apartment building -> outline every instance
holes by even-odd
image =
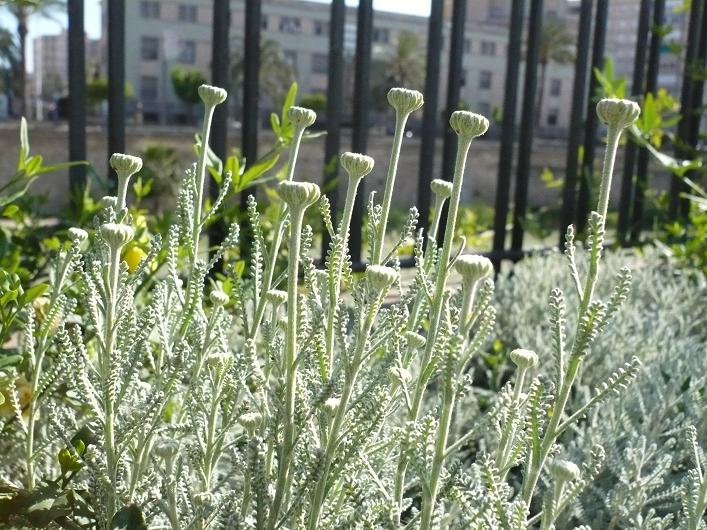
[[[176,65],[198,69],[210,77],[212,0],[137,0],[127,3],[126,66],[127,79],[133,86],[146,121],[169,123],[179,120],[184,111],[171,86],[170,73]],[[293,68],[302,94],[325,92],[327,83],[329,23],[329,5],[325,3],[308,0],[267,0],[262,5],[262,41],[272,40],[278,43],[284,58]],[[462,100],[473,109],[488,115],[502,106],[508,35],[508,19],[510,0],[476,0],[469,3],[464,44]],[[401,31],[412,32],[419,36],[420,53],[424,55],[428,20],[424,17],[380,11],[375,11],[373,26],[373,57],[383,59],[393,51]],[[540,123],[552,128],[564,128],[567,123],[573,66],[549,65],[545,102]],[[245,14],[245,0],[231,0],[231,56],[242,55]],[[344,35],[345,55],[352,57],[355,52],[356,30],[356,8],[347,8]],[[450,6],[445,6],[446,12],[440,82],[443,98],[449,52]],[[547,0],[551,16],[571,16],[571,0]],[[103,1],[103,25],[107,25],[107,2]]]

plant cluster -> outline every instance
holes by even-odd
[[[588,453],[574,435],[612,394],[632,395],[625,390],[640,372],[638,357],[613,371],[592,395],[582,391],[583,369],[602,353],[599,339],[612,323],[629,294],[631,272],[621,268],[611,291],[601,300],[597,288],[614,159],[622,131],[640,115],[638,105],[627,100],[603,99],[596,110],[608,128],[606,156],[597,210],[591,214],[586,268],[579,266],[572,227],[568,227],[566,251],[574,296],[555,288],[550,292],[548,342],[534,351],[525,343],[507,353],[516,371],[496,394],[475,386],[472,369],[495,331],[493,266],[486,257],[464,253],[466,241],[455,232],[462,184],[471,141],[486,132],[489,120],[472,112],[456,111],[449,120],[458,140],[453,182],[433,180],[434,216],[427,234],[416,229],[418,212],[412,207],[393,246],[385,240],[406,121],[424,103],[420,92],[394,87],[387,95],[396,116],[395,135],[381,203],[371,193],[367,208],[368,266],[362,274],[354,273],[348,251],[349,231],[358,185],[374,168],[374,161],[364,154],[344,153],[339,160],[349,183],[341,219],[335,220],[317,185],[295,179],[299,144],[316,117],[314,111],[292,105],[285,119],[293,134],[285,174],[277,189],[275,222],[265,231],[255,198],[248,199],[249,263],[244,268],[238,252],[239,224],[228,226],[225,239],[208,253],[202,243],[202,230],[218,213],[236,176],[222,170],[219,196],[206,202],[205,187],[210,170],[208,143],[212,111],[227,98],[224,90],[202,84],[198,93],[206,109],[198,161],[185,175],[177,200],[176,220],[139,260],[125,254],[136,233],[124,190],[143,164],[139,158],[116,153],[110,160],[119,177],[118,196],[105,198],[90,230],[71,228],[69,245],[57,255],[42,310],[28,306],[19,354],[2,368],[6,406],[1,441],[0,522],[13,527],[231,529],[463,528],[467,529],[590,528],[582,512],[582,497],[615,491],[601,481],[603,470],[617,459],[627,468],[641,456],[638,450],[610,453],[595,438]],[[685,414],[670,434],[689,438],[692,456],[680,461],[690,470],[668,495],[676,502],[669,524],[645,526],[628,516],[614,521],[614,528],[704,528],[707,482],[694,414]],[[331,244],[321,269],[312,258],[313,229],[304,223],[307,210],[318,210]],[[397,252],[409,237],[415,237],[413,282],[402,281]],[[620,488],[611,502],[618,504],[633,491]],[[472,426],[463,422],[472,408],[479,412]],[[223,277],[210,274],[223,259]],[[449,280],[454,274],[462,279],[458,289]]]

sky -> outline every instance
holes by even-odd
[[[29,46],[28,53],[28,69],[33,70],[32,38],[49,34],[57,34],[61,32],[62,27],[66,27],[66,15],[60,14],[53,20],[45,18],[34,17],[30,19],[28,37]],[[424,16],[428,16],[430,11],[430,0],[373,0],[374,9],[378,10],[396,12]],[[99,0],[85,0],[85,27],[87,35],[93,39],[101,37],[101,16]],[[14,30],[14,19],[3,9],[0,13],[0,26]],[[357,6],[357,0],[346,0],[346,5]],[[329,4],[329,0],[313,0]]]

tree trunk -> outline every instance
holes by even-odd
[[[21,116],[25,116],[27,108],[26,85],[26,45],[28,28],[27,27],[27,12],[22,8],[18,8],[17,15],[18,24],[19,50],[20,54],[19,61],[18,75],[17,98],[19,105],[18,111]]]
[[[548,65],[547,61],[541,61],[540,68],[540,77],[538,87],[538,92],[536,109],[535,124],[537,130],[541,125],[542,115],[546,76],[547,65]]]

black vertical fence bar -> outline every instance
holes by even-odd
[[[521,52],[524,9],[524,0],[513,0],[511,7],[511,13],[509,29],[509,41],[507,55],[502,129],[499,158],[495,204],[493,251],[498,252],[505,250],[506,230],[506,225],[509,208],[512,165],[514,148],[519,71]],[[494,260],[494,266],[498,269],[501,260]]]
[[[257,152],[259,117],[259,103],[258,99],[259,87],[260,52],[261,48],[260,44],[261,22],[262,15],[261,10],[261,0],[246,0],[245,9],[244,56],[244,78],[242,112],[242,152],[248,164],[252,164],[257,158]],[[243,198],[248,195],[244,193]]]
[[[663,26],[665,22],[665,0],[656,0],[654,4],[652,25],[647,69],[645,93],[655,94],[657,90],[658,75],[660,56],[660,49],[662,42]],[[631,222],[630,239],[632,243],[636,243],[640,236],[644,208],[645,190],[648,183],[648,176],[649,154],[647,149],[641,148],[638,155],[636,181],[633,199]]]
[[[598,0],[595,17],[591,68],[588,95],[588,105],[585,125],[584,146],[584,152],[580,174],[579,194],[577,207],[576,224],[578,232],[582,232],[585,227],[589,213],[592,185],[594,181],[594,166],[598,120],[596,112],[597,95],[599,88],[599,83],[595,74],[595,70],[603,70],[604,64],[605,46],[608,16],[609,0]]]
[[[559,241],[560,249],[564,244],[566,227],[574,222],[575,215],[577,174],[578,170],[578,151],[581,143],[586,97],[587,63],[589,52],[591,32],[592,0],[582,0],[580,6],[579,29],[576,49],[575,68],[572,97],[572,105],[570,121],[564,187],[563,191]]]
[[[346,9],[344,0],[333,0],[330,10],[329,45],[326,117],[327,133],[325,144],[324,188],[330,203],[335,226],[339,199],[338,184],[339,164],[338,158],[341,145],[341,116],[343,85],[343,41]],[[324,261],[330,242],[329,233],[325,230],[322,242],[322,261]]]
[[[117,152],[125,152],[125,118],[126,114],[125,91],[125,0],[111,0],[108,4],[108,119],[107,123],[108,131],[108,157]],[[112,171],[109,167],[109,175],[112,175]],[[111,186],[115,188],[115,182]]]
[[[617,237],[621,243],[625,244],[630,222],[631,215],[630,211],[633,200],[634,186],[634,173],[638,148],[635,142],[629,141],[624,152],[624,163],[620,193],[618,213]],[[639,14],[631,89],[632,96],[637,100],[643,94],[646,64],[645,66],[652,0],[641,0]]]
[[[423,113],[423,119],[421,135],[417,198],[417,203],[420,215],[420,227],[426,230],[429,223],[431,192],[429,186],[434,170],[434,155],[436,150],[437,126],[437,119],[439,92],[440,59],[442,48],[442,31],[444,0],[432,0],[431,9],[428,25],[426,63],[426,71]]]
[[[229,90],[229,62],[230,58],[229,41],[230,11],[229,0],[213,0],[212,36],[211,75],[211,84]],[[228,101],[216,107],[213,117],[212,124],[210,145],[215,154],[225,162],[227,153],[227,137]],[[220,215],[217,220],[208,229],[210,245],[222,241],[225,235],[225,225],[223,219]],[[209,190],[213,200],[219,195],[219,188],[214,181],[209,181]],[[218,261],[217,268],[221,265],[222,261]]]
[[[527,207],[527,201],[533,138],[533,131],[536,121],[536,95],[538,88],[542,91],[544,87],[537,87],[537,71],[542,35],[543,0],[532,0],[529,16],[523,101],[521,120],[517,170],[514,202],[513,223],[511,243],[511,250],[519,250],[523,247],[524,225]]]
[[[449,124],[450,115],[457,109],[459,103],[462,84],[462,73],[464,38],[466,10],[467,0],[454,0],[453,4],[447,86],[447,93],[445,105],[444,137],[442,167],[442,178],[448,181],[452,180],[453,176],[455,157],[454,153],[457,142],[456,135]],[[446,201],[442,212],[440,225],[437,235],[438,242],[443,241],[446,225],[445,221],[448,215],[448,201]]]
[[[84,0],[69,0],[67,5],[68,13],[68,50],[69,126],[68,142],[69,156],[69,161],[80,161],[86,159],[86,82],[85,55],[84,18]],[[70,188],[72,204],[79,209],[83,203],[82,197],[86,182],[86,167],[81,165],[70,168]]]
[[[675,146],[675,157],[680,158],[686,158],[691,156],[690,147],[690,135],[692,113],[695,113],[695,102],[699,108],[701,104],[701,97],[698,102],[694,99],[696,84],[694,68],[697,66],[700,24],[700,18],[704,19],[702,6],[702,2],[692,1],[690,10],[688,34],[686,43],[684,67],[681,91],[681,111],[682,117],[677,129],[678,141]],[[677,176],[673,175],[671,180],[670,189],[669,217],[674,220],[678,215],[680,202],[680,193],[683,189],[682,182]]]
[[[352,152],[365,153],[367,149],[368,132],[369,122],[368,118],[370,95],[370,75],[373,23],[373,0],[359,0],[357,15],[357,26],[353,109]],[[352,228],[350,236],[350,247],[351,259],[355,262],[361,261],[362,239],[362,229],[364,214],[365,194],[364,181],[359,186],[352,214]]]

